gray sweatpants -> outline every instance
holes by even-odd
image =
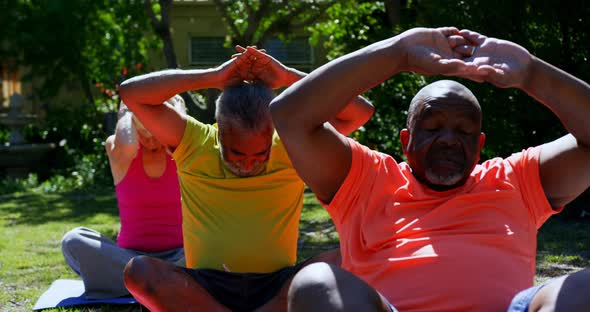
[[[62,250],[66,263],[82,278],[85,288],[85,294],[88,299],[98,299],[119,297],[129,295],[123,281],[123,271],[125,266],[130,259],[139,255],[145,255],[171,262],[177,265],[184,266],[184,252],[183,248],[179,248],[155,253],[144,252],[122,248],[116,245],[116,243],[97,232],[91,229],[83,227],[78,227],[65,234],[62,240]]]

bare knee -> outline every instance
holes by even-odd
[[[342,308],[342,302],[339,294],[337,290],[337,285],[332,266],[328,264],[319,262],[311,264],[305,267],[295,275],[291,283],[288,294],[289,311],[340,311]]]
[[[289,290],[289,311],[303,311],[307,312],[318,311],[389,311],[388,307],[382,299],[380,294],[361,279],[335,265],[320,262],[311,264],[305,267],[294,277]]]
[[[155,286],[157,271],[155,270],[157,260],[147,256],[136,256],[129,261],[124,268],[123,275],[125,286],[132,294],[153,294],[155,291]]]
[[[78,227],[71,230],[64,235],[61,242],[62,251],[66,254],[71,255],[75,255],[79,254],[83,250],[88,249],[88,244],[85,238],[82,234],[85,228],[81,227]]]

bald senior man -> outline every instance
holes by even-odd
[[[536,57],[515,43],[489,37],[470,31],[447,27],[437,29],[417,28],[351,53],[324,65],[290,87],[271,103],[273,121],[297,172],[323,203],[334,221],[340,237],[342,268],[327,264],[311,264],[297,273],[289,289],[289,311],[402,311],[406,312],[479,311],[587,311],[590,306],[590,270],[584,270],[534,286],[537,231],[545,221],[590,186],[590,85]],[[398,162],[388,155],[375,151],[339,134],[324,124],[352,98],[402,71],[460,76],[480,82],[486,81],[500,87],[515,87],[525,92],[553,111],[570,133],[552,142],[522,150],[505,159],[495,158],[478,164],[485,137],[481,131],[482,115],[478,100],[465,86],[450,80],[438,81],[423,88],[412,100],[408,114],[407,129],[402,129],[399,137],[408,162]]]

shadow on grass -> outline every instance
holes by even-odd
[[[0,196],[0,211],[4,220],[5,226],[9,226],[27,224],[31,225],[42,224],[54,221],[62,221],[66,220],[76,223],[81,222],[99,213],[115,216],[118,216],[118,210],[115,196],[113,188],[105,188],[103,189],[85,190],[54,194],[32,193]]]
[[[590,267],[590,219],[571,218],[566,215],[558,215],[550,218],[541,228],[538,235],[537,262],[536,274],[538,278],[550,278],[572,273],[582,269]]]
[[[311,193],[306,192],[301,217],[299,228],[298,253],[298,262],[320,253],[339,247],[339,238],[334,225],[331,219],[323,207],[319,203]]]

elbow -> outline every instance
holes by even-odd
[[[363,124],[367,122],[374,114],[375,112],[375,108],[373,105],[369,103],[365,108],[364,113],[364,120]]]
[[[127,79],[120,84],[118,88],[118,92],[121,100],[129,109],[133,111],[136,105],[135,104],[133,93],[133,86],[130,82],[131,79]]]
[[[281,95],[272,100],[269,107],[271,115],[275,128],[279,131],[283,128],[288,124],[288,119],[284,101],[282,100]]]

